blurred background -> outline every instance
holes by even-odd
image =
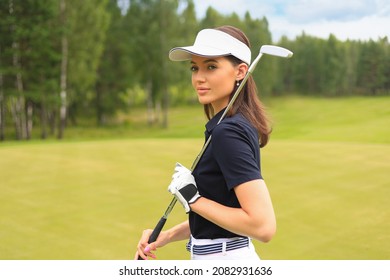
[[[168,53],[172,47],[192,44],[198,30],[227,24],[241,28],[251,40],[253,58],[257,55],[261,45],[274,44],[290,49],[295,55],[289,60],[264,56],[253,75],[262,100],[268,109],[273,125],[272,141],[262,152],[262,169],[274,201],[278,222],[278,234],[270,244],[255,244],[264,259],[389,259],[389,232],[390,90],[389,4],[385,1],[345,1],[326,5],[320,1],[298,1],[294,5],[285,1],[99,0],[24,0],[0,0],[0,241],[0,259],[131,259],[143,228],[153,228],[171,199],[166,190],[176,160],[190,167],[202,145],[205,118],[190,83],[190,64],[169,62]],[[189,259],[182,241],[159,250],[161,259]],[[167,228],[187,218],[178,205],[169,219]]]

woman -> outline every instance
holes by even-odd
[[[186,167],[177,164],[168,190],[175,196],[189,214],[188,220],[165,231],[161,232],[157,240],[151,244],[147,243],[152,230],[145,230],[139,242],[135,258],[156,258],[154,250],[171,242],[188,239],[187,250],[191,251],[191,259],[212,259],[216,260],[233,259],[259,259],[250,239],[254,239],[264,242],[270,241],[276,230],[276,220],[269,192],[261,174],[260,161],[260,147],[264,147],[268,142],[270,130],[263,107],[257,96],[257,90],[253,78],[249,78],[246,84],[223,121],[216,125],[233,94],[248,70],[251,58],[250,44],[243,31],[231,26],[223,26],[215,29],[205,29],[199,32],[193,46],[173,48],[168,56],[174,61],[190,60],[190,68],[192,72],[192,84],[197,93],[199,102],[203,105],[209,121],[206,125],[206,139],[212,134],[212,140],[192,174]]]

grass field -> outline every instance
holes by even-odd
[[[0,259],[132,259],[142,229],[154,226],[172,198],[166,190],[176,160],[190,167],[203,142],[203,126],[205,121],[200,107],[172,108],[170,115],[170,127],[166,131],[159,128],[141,128],[145,112],[134,110],[127,118],[126,125],[104,130],[74,129],[67,131],[69,141],[36,141],[19,143],[7,142],[0,144]],[[390,98],[366,98],[320,99],[294,97],[273,99],[266,102],[274,122],[274,131],[269,146],[261,150],[263,173],[271,193],[278,221],[278,233],[269,244],[254,243],[262,259],[389,259],[390,255],[390,212],[389,208],[390,196]],[[189,259],[182,242],[158,250],[159,259]],[[187,218],[178,204],[169,217],[166,228]]]

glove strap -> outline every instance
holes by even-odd
[[[197,191],[197,189],[195,185],[194,184],[190,184],[179,190],[179,191],[186,201],[188,202],[196,195]],[[192,204],[194,202],[193,200]]]

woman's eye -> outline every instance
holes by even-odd
[[[207,67],[209,70],[213,70],[217,68],[215,65],[210,65]]]
[[[193,72],[197,71],[199,69],[195,66],[191,66],[190,71]]]

